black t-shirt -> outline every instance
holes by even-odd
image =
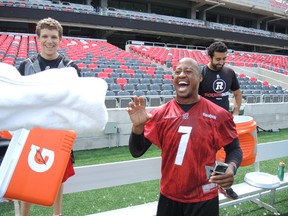
[[[229,92],[232,91],[238,90],[240,88],[238,80],[235,73],[232,69],[227,67],[223,67],[220,71],[214,71],[209,69],[207,65],[202,69],[203,81],[200,83],[199,88],[199,94],[209,100],[225,109],[229,111]]]
[[[54,68],[58,68],[60,63],[65,57],[62,55],[58,55],[58,57],[57,58],[52,60],[48,60],[44,58],[39,54],[37,55],[37,59],[39,62],[39,64],[41,71],[44,71],[48,69]],[[25,60],[25,61],[20,64],[18,70],[23,77],[25,74],[25,65],[30,63],[28,59]],[[76,63],[74,62],[69,62],[69,67],[74,67],[76,70],[79,77],[81,77],[81,74],[79,69]],[[33,60],[33,57],[32,58]],[[34,60],[33,61],[34,63]],[[66,64],[65,65],[66,67]]]
[[[57,59],[52,60],[48,60],[42,57],[40,56],[42,55],[38,55],[38,59],[41,70],[42,71],[53,68],[58,68],[58,66],[60,63],[62,59],[63,58],[59,55],[57,58]]]

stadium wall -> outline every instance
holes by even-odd
[[[77,137],[76,141],[74,145],[74,150],[79,150],[100,148],[122,146],[128,146],[129,136],[131,132],[132,125],[128,114],[124,108],[120,109],[108,109],[109,118],[108,122],[116,125],[115,133],[105,133],[106,129],[102,132],[95,133],[88,137]],[[267,130],[272,130],[274,131],[285,128],[288,128],[288,103],[271,103],[267,104],[259,103],[257,104],[245,104],[244,111],[244,115],[251,116],[255,121],[260,128]],[[149,107],[148,111],[152,109]]]

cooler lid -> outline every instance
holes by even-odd
[[[253,118],[250,116],[236,115],[234,115],[233,118],[235,124],[241,124],[241,123],[253,121]]]
[[[10,142],[7,150],[1,165],[0,168],[0,198],[4,196],[8,187],[13,174],[16,166],[20,157],[27,138],[29,134],[29,130],[25,129],[21,129],[14,132],[13,131],[13,136]]]
[[[247,173],[245,176],[244,181],[249,184],[256,187],[263,188],[272,189],[280,186],[280,180],[275,176],[268,173],[260,172],[250,172],[252,173]]]

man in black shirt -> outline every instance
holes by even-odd
[[[239,115],[239,112],[242,100],[242,94],[239,83],[234,70],[228,67],[224,66],[226,61],[228,48],[224,43],[219,41],[211,44],[208,48],[208,55],[210,59],[209,63],[203,67],[202,72],[203,79],[199,86],[199,94],[209,100],[229,111],[229,92],[231,91],[234,96],[234,105],[232,113],[234,115]],[[232,199],[237,199],[238,195],[234,192],[232,188],[226,189],[226,191],[220,188],[220,192],[226,196]]]
[[[240,108],[242,100],[242,95],[239,83],[234,70],[230,68],[225,66],[225,62],[227,57],[227,53],[228,47],[222,42],[215,42],[209,46],[208,50],[208,54],[210,59],[209,63],[203,67],[202,72],[203,79],[199,87],[199,94],[209,100],[229,111],[229,91],[233,92],[234,98],[234,104],[233,115],[238,115]]]

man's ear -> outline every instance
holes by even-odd
[[[203,74],[201,73],[200,75],[199,82],[202,82],[203,80]]]

